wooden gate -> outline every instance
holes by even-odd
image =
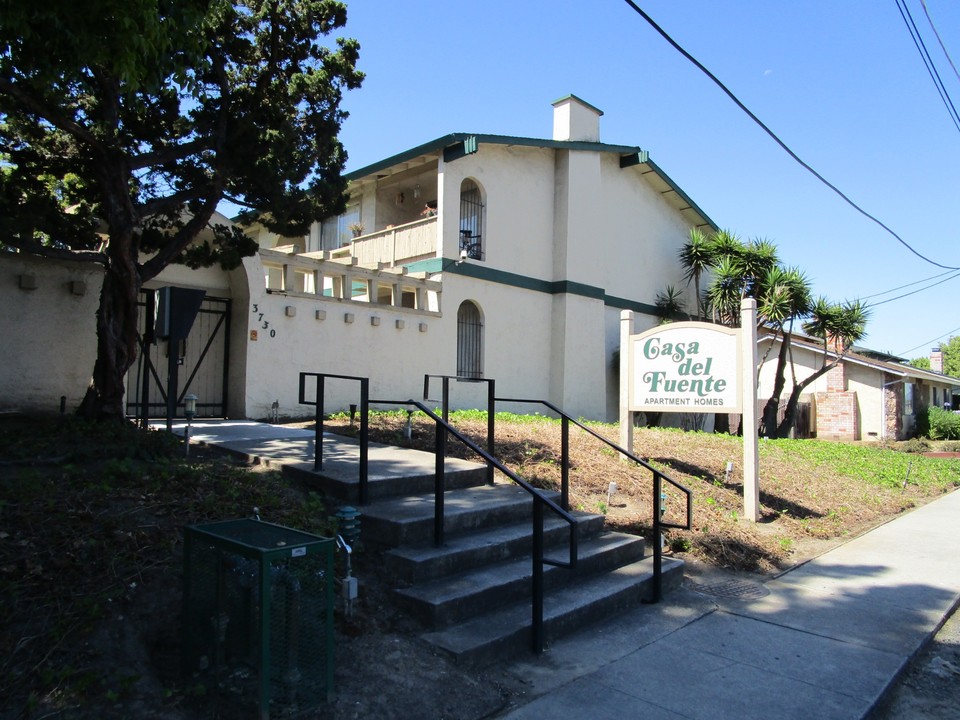
[[[191,393],[197,396],[197,417],[226,417],[228,390],[229,332],[231,299],[205,296],[187,339],[182,341],[156,340],[154,344],[144,346],[148,301],[147,294],[154,290],[143,290],[139,304],[138,335],[140,342],[140,354],[127,375],[127,416],[143,417],[142,396],[146,392],[148,418],[166,417],[168,361],[171,348],[178,354],[178,380],[176,416],[182,417],[184,395]]]

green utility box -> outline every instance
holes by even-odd
[[[298,715],[333,697],[333,674],[334,540],[253,519],[238,519],[184,528],[183,670],[191,687],[201,689],[226,716],[266,718]]]

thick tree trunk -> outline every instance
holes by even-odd
[[[85,418],[97,420],[105,419],[122,421],[125,417],[124,397],[126,373],[136,359],[137,347],[137,305],[140,283],[136,262],[122,248],[129,248],[131,243],[118,243],[111,241],[109,251],[109,261],[102,286],[97,317],[97,356],[90,385],[78,411]]]
[[[782,438],[788,437],[795,421],[801,393],[819,378],[841,362],[842,356],[834,361],[825,365],[799,383],[795,384],[791,392],[785,412],[784,418],[777,429],[775,437]]]
[[[785,386],[785,375],[789,345],[789,336],[783,334],[778,355],[778,361],[773,392],[764,407],[762,418],[763,435],[767,437],[777,437],[778,430],[777,423],[777,417],[780,399]]]
[[[794,425],[798,408],[800,395],[806,385],[796,385],[793,389],[790,395],[783,420],[777,429],[776,437],[783,438],[789,437]]]

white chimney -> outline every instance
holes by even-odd
[[[599,119],[603,112],[572,94],[564,97],[554,102],[553,139],[559,141],[572,141],[599,142],[600,138],[599,127]]]

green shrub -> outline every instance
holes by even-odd
[[[960,415],[938,407],[929,407],[926,413],[928,425],[928,436],[934,440],[956,440],[960,439]]]
[[[670,539],[669,546],[672,552],[680,553],[681,552],[689,552],[693,546],[690,540],[685,537],[674,537]]]
[[[912,453],[923,453],[929,451],[932,447],[930,441],[922,437],[916,437],[909,440],[905,441],[899,445],[898,449],[903,452]]]

